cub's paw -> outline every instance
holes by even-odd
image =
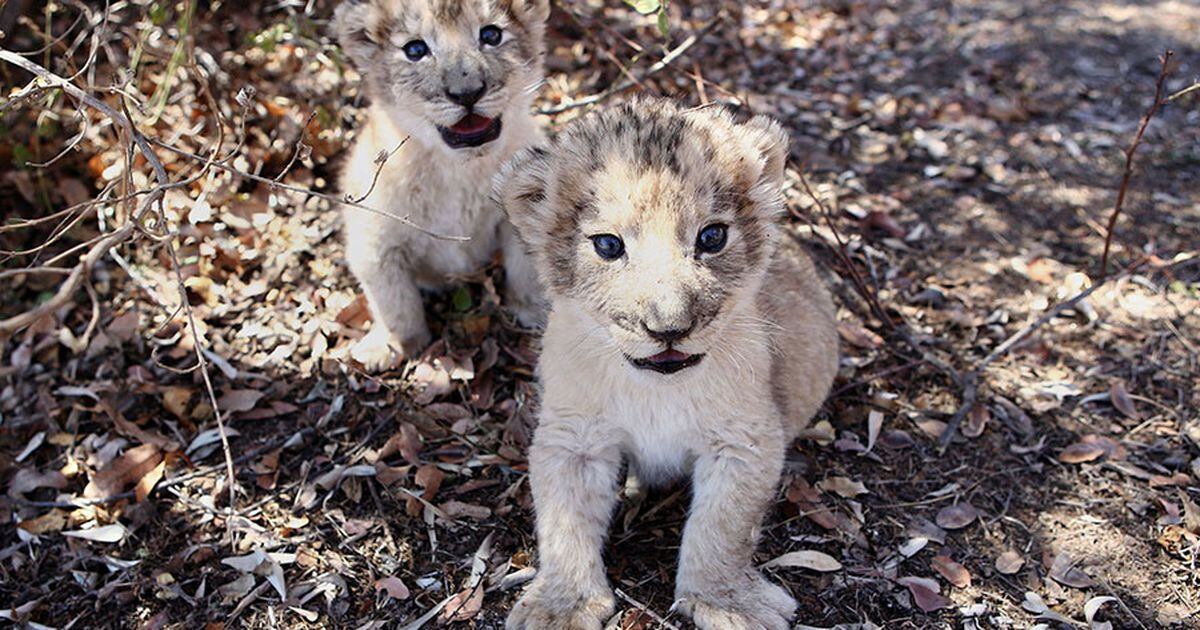
[[[783,588],[767,581],[763,577],[755,575],[746,580],[736,580],[706,588],[681,588],[677,595],[678,608],[691,617],[698,629],[705,630],[787,630],[797,607],[795,599]]]
[[[404,342],[399,342],[384,326],[374,325],[368,334],[358,341],[350,351],[351,358],[362,365],[369,372],[382,372],[396,367],[405,359],[419,354],[429,343],[428,338],[411,340]]]
[[[563,583],[549,584],[547,580],[538,578],[530,587],[513,608],[506,621],[506,630],[601,630],[606,619],[611,616],[615,608],[615,600],[607,588],[587,595],[579,594]]]

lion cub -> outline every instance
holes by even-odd
[[[517,150],[543,139],[529,111],[542,77],[545,22],[549,14],[549,0],[346,0],[335,10],[334,27],[342,46],[363,74],[373,104],[341,176],[341,190],[356,201],[406,218],[437,233],[470,237],[464,242],[436,240],[388,217],[349,207],[344,213],[347,263],[362,285],[375,321],[370,333],[353,349],[352,356],[371,370],[388,367],[420,351],[431,341],[419,292],[481,269],[497,249],[503,249],[507,275],[508,303],[525,325],[535,325],[542,314],[536,275],[499,207],[490,199],[491,181],[502,163]],[[380,170],[380,154],[389,156]]]
[[[689,473],[694,494],[680,549],[675,595],[680,608],[702,629],[786,628],[797,604],[787,591],[767,581],[753,566],[758,526],[773,500],[788,446],[821,405],[838,367],[834,308],[809,259],[790,238],[782,238],[777,221],[785,209],[781,192],[789,139],[780,124],[761,116],[739,124],[723,109],[686,110],[664,100],[642,100],[590,115],[567,126],[548,148],[532,148],[519,153],[497,178],[497,189],[510,218],[529,248],[551,304],[539,369],[543,392],[541,414],[528,458],[537,522],[541,571],[508,617],[508,629],[600,628],[615,606],[600,557],[624,464],[643,482],[656,483]]]

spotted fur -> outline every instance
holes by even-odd
[[[779,124],[761,116],[740,124],[722,109],[687,110],[664,100],[638,100],[595,113],[568,125],[549,146],[522,151],[503,169],[496,182],[497,194],[534,260],[552,304],[538,370],[542,389],[541,414],[529,456],[539,544],[539,575],[507,619],[512,630],[601,628],[614,603],[600,555],[623,465],[649,484],[689,474],[693,483],[692,507],[683,533],[675,591],[678,605],[702,630],[785,629],[797,604],[788,592],[764,579],[753,566],[756,531],[774,496],[789,442],[819,408],[838,367],[833,305],[807,256],[779,229],[788,138]],[[631,359],[656,356],[667,348],[650,330],[690,330],[669,347],[690,356],[703,355],[699,362],[668,375],[636,368]],[[727,245],[715,254],[696,249],[698,231],[712,224],[728,225]],[[590,237],[610,233],[624,239],[625,254],[609,261],[597,255]]]

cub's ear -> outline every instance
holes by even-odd
[[[516,13],[522,16],[522,20],[526,22],[539,23],[545,22],[548,18],[551,10],[550,4],[550,0],[511,0],[511,6]]]
[[[345,0],[336,7],[332,23],[332,29],[341,47],[355,64],[360,71],[365,71],[380,48],[380,43],[374,40],[370,22],[374,17],[370,0]]]
[[[743,126],[764,162],[763,171],[757,183],[770,187],[776,191],[781,190],[785,182],[784,172],[790,150],[790,137],[782,125],[771,117],[758,115],[745,122]]]
[[[535,251],[541,249],[548,235],[551,223],[551,210],[546,202],[550,163],[550,154],[545,147],[536,146],[520,150],[505,164],[493,179],[493,195],[500,203],[509,219],[528,248]]]

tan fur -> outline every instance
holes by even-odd
[[[694,487],[690,514],[683,533],[675,592],[681,609],[703,629],[786,629],[796,604],[789,593],[764,579],[753,565],[757,530],[774,497],[789,443],[819,408],[837,369],[837,344],[832,302],[803,251],[777,229],[788,139],[781,126],[761,116],[739,125],[722,109],[684,111],[667,101],[639,101],[586,117],[566,128],[549,148],[523,151],[503,171],[496,184],[511,219],[532,252],[552,305],[538,371],[543,391],[541,416],[530,451],[530,480],[536,509],[540,567],[538,576],[508,617],[508,629],[599,629],[615,607],[600,557],[624,462],[643,481],[654,483],[690,473]],[[693,331],[673,345],[684,353],[706,355],[699,363],[670,375],[636,369],[626,357],[647,357],[666,348],[642,329],[690,325]],[[716,222],[729,225],[728,243],[718,254],[697,253],[696,232]],[[600,259],[588,237],[600,233],[616,234],[626,242],[624,259]]]
[[[490,197],[490,182],[501,164],[517,150],[543,139],[529,111],[542,76],[544,23],[549,11],[548,0],[363,0],[344,2],[337,10],[334,26],[343,47],[363,74],[373,104],[341,174],[341,191],[357,200],[372,191],[361,203],[404,217],[439,234],[470,237],[466,243],[436,240],[387,217],[350,207],[343,213],[348,264],[362,285],[375,320],[370,333],[354,348],[352,356],[370,369],[382,369],[423,350],[430,340],[419,290],[435,288],[481,269],[498,248],[503,251],[507,276],[507,302],[524,325],[538,325],[544,310],[536,277],[503,213]],[[475,148],[450,148],[437,130],[452,125],[469,112],[446,95],[468,83],[488,86],[472,111],[501,121],[501,137]],[[503,28],[505,40],[497,47],[481,45],[479,28],[491,24]],[[432,53],[419,61],[410,61],[403,52],[404,44],[418,39],[426,42]],[[377,160],[381,153],[392,154],[380,171]]]

